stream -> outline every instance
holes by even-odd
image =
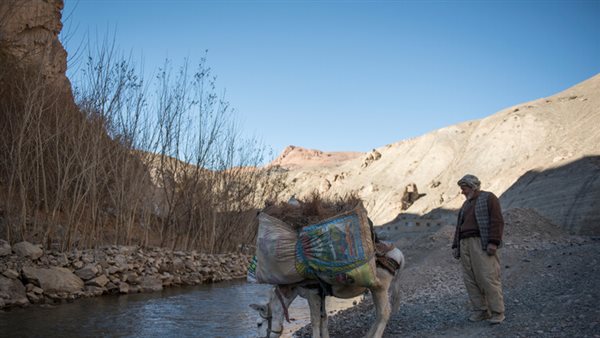
[[[53,306],[31,306],[27,308],[16,308],[6,312],[0,312],[0,336],[15,337],[254,337],[258,314],[247,305],[266,301],[270,285],[260,284],[250,284],[240,280],[191,287],[169,288],[160,292],[96,297],[76,300],[70,303]],[[307,301],[298,297],[290,307],[289,311],[292,322],[286,323],[283,337],[291,337],[292,332],[310,322]],[[342,300],[328,297],[328,310],[338,310],[351,306],[354,299]]]

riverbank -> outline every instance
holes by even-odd
[[[92,297],[110,294],[124,294],[161,291],[164,287],[189,286],[217,282],[246,277],[250,256],[239,253],[216,254],[212,255],[195,252],[174,251],[161,248],[143,248],[132,246],[108,246],[96,249],[76,250],[69,252],[43,251],[40,246],[26,242],[17,243],[12,246],[0,239],[0,309],[7,309],[35,304],[57,304],[85,297]]]

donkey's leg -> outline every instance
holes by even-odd
[[[312,337],[316,338],[321,337],[322,332],[321,329],[322,322],[321,321],[321,298],[319,295],[318,290],[314,289],[305,289],[302,296],[307,299],[309,305],[312,330]]]
[[[329,338],[328,325],[328,316],[326,313],[323,318],[322,316],[321,322],[322,332],[322,338]]]
[[[385,284],[385,287],[375,287],[370,289],[372,294],[373,300],[376,310],[376,318],[375,322],[372,326],[367,334],[367,337],[379,338],[382,337],[385,328],[389,319],[391,311],[391,308],[388,297],[388,284]]]
[[[322,307],[320,319],[321,335],[322,338],[329,338],[328,325],[328,316],[326,306],[326,301],[324,298],[320,300],[323,302]]]

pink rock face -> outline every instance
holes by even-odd
[[[273,161],[269,164],[272,166],[277,165],[287,169],[294,168],[298,168],[316,166],[326,166],[337,165],[348,160],[360,157],[364,155],[364,153],[358,152],[325,152],[318,150],[304,148],[290,145]]]

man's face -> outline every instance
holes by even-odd
[[[474,189],[466,185],[462,185],[460,186],[461,192],[467,199],[471,197],[473,195],[474,191]]]

